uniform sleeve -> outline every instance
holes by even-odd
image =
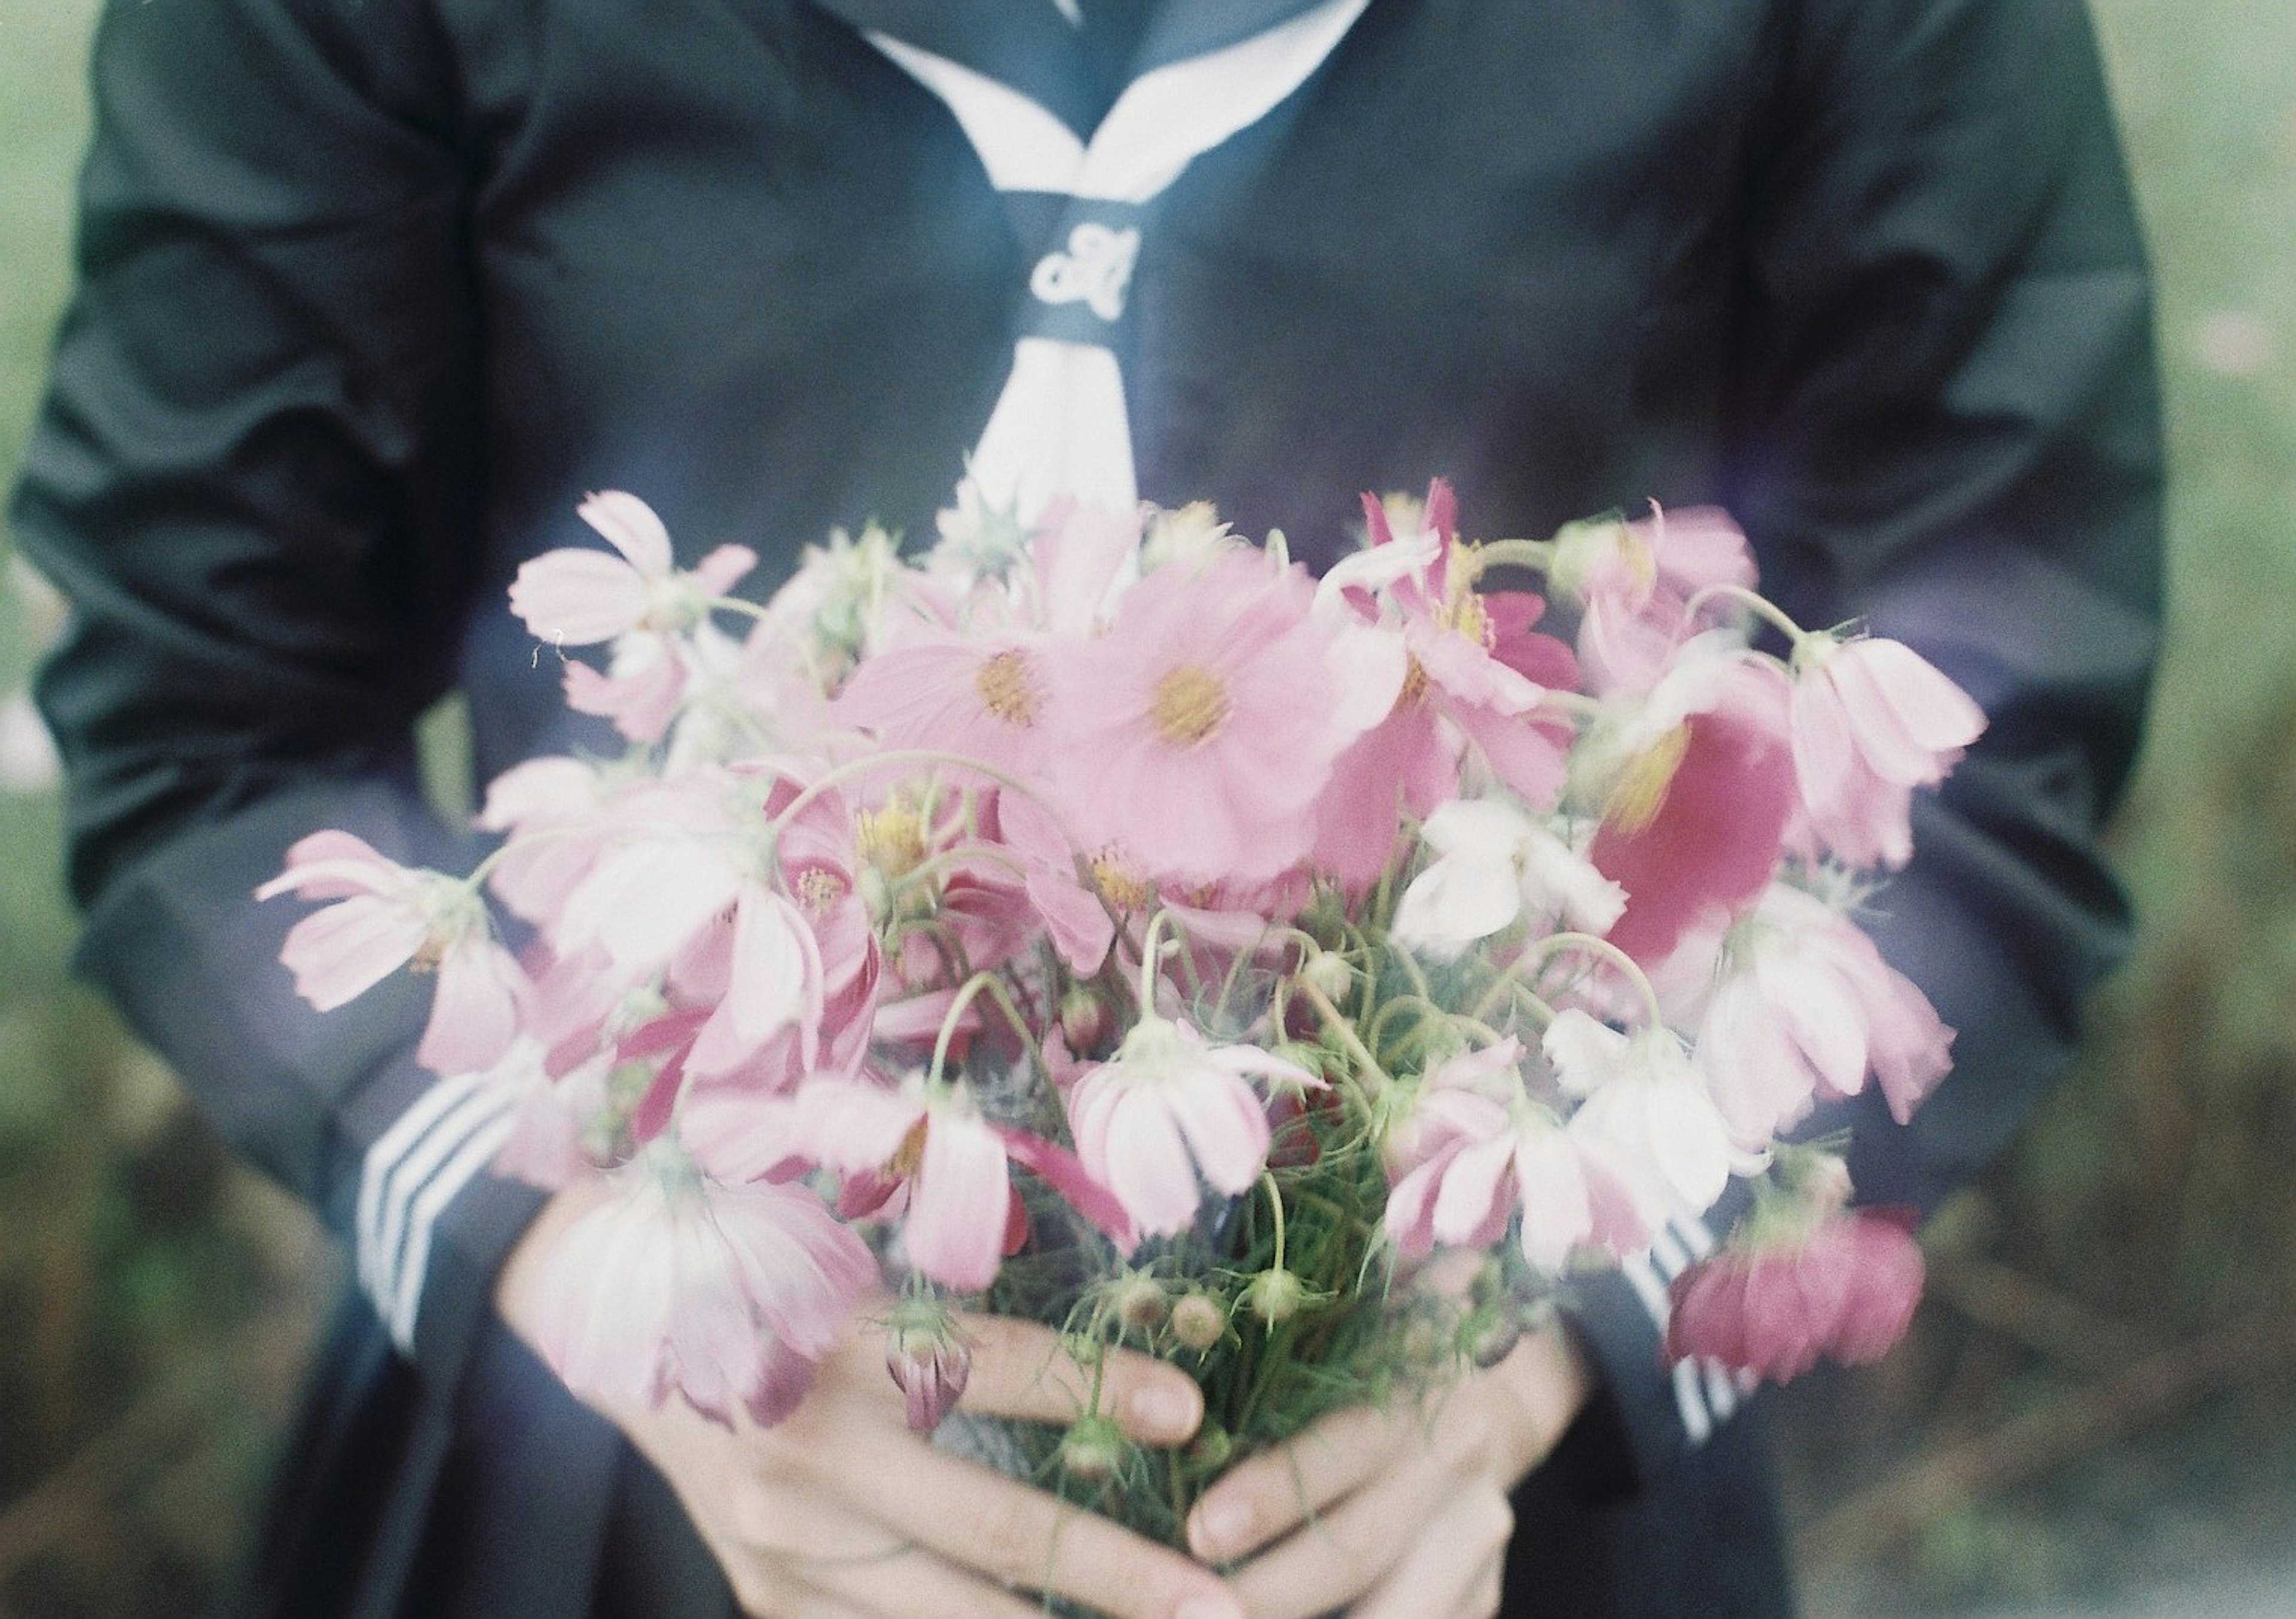
[[[2088,20],[2079,0],[1812,0],[1781,11],[1776,90],[1753,140],[1729,501],[1756,544],[1766,590],[1811,628],[1858,619],[1913,646],[1969,690],[1989,715],[1989,730],[1939,796],[1916,805],[1914,862],[1878,895],[1872,926],[1891,961],[1921,985],[1957,1034],[1951,1075],[1904,1129],[1873,1091],[1812,1125],[1855,1130],[1851,1165],[1861,1201],[1932,1208],[2000,1150],[2075,1049],[2083,999],[2127,950],[2131,920],[2095,839],[2130,769],[2155,652],[2159,620],[2161,447],[2147,275]],[[1579,1321],[1608,1381],[1608,1421],[1645,1479],[1706,1437],[1743,1395],[1712,1368],[1659,1365],[1665,1280],[1711,1239],[1688,1227],[1662,1239],[1648,1264],[1603,1282]]]
[[[468,198],[444,50],[414,0],[113,0],[101,22],[94,55],[96,133],[83,179],[79,278],[12,510],[19,541],[73,604],[69,633],[43,674],[38,696],[67,762],[71,880],[88,918],[79,963],[180,1074],[233,1143],[357,1239],[360,1274],[402,1345],[437,1370],[457,1364],[495,1259],[533,1208],[533,1195],[478,1175],[500,1121],[464,1092],[433,1086],[410,1059],[428,993],[404,981],[323,1018],[295,999],[277,951],[303,905],[250,898],[296,838],[323,826],[348,828],[397,859],[451,866],[470,857],[415,792],[411,723],[447,687],[474,544],[477,329],[465,239]]]

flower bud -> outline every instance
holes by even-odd
[[[1521,1340],[1522,1326],[1516,1315],[1511,1312],[1498,1314],[1480,1314],[1469,1318],[1463,1334],[1463,1347],[1469,1360],[1479,1369],[1489,1370],[1505,1360]]]
[[[1216,1300],[1201,1291],[1190,1291],[1177,1301],[1170,1308],[1169,1325],[1174,1337],[1184,1347],[1199,1352],[1208,1351],[1218,1343],[1227,1329],[1226,1312]]]
[[[1271,1268],[1256,1274],[1245,1287],[1246,1302],[1256,1316],[1271,1328],[1295,1316],[1308,1294],[1306,1284],[1295,1274],[1284,1269]]]
[[[1171,1302],[1163,1286],[1150,1276],[1136,1273],[1123,1280],[1113,1291],[1112,1301],[1117,1316],[1128,1330],[1145,1334],[1162,1325],[1170,1312]]]
[[[1344,958],[1333,952],[1318,950],[1305,961],[1299,972],[1300,978],[1335,1003],[1352,991],[1355,971]]]
[[[972,1353],[962,1339],[946,1321],[939,1325],[898,1324],[888,1334],[886,1361],[889,1374],[906,1396],[907,1424],[914,1433],[931,1434],[961,1398],[969,1378]]]
[[[1223,1425],[1208,1419],[1200,1426],[1197,1435],[1186,1448],[1185,1454],[1189,1461],[1208,1470],[1217,1470],[1225,1466],[1232,1455],[1234,1448],[1233,1437]]]
[[[1063,1435],[1058,1452],[1062,1469],[1070,1476],[1085,1482],[1100,1482],[1111,1476],[1125,1458],[1128,1443],[1121,1431],[1108,1418],[1086,1414],[1071,1426]]]
[[[1105,996],[1088,986],[1078,985],[1071,987],[1062,997],[1059,1008],[1059,1026],[1071,1052],[1082,1058],[1102,1049],[1113,1033],[1114,1015]]]

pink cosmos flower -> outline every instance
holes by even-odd
[[[691,573],[676,571],[669,536],[658,516],[643,501],[620,491],[593,494],[578,508],[578,513],[619,555],[573,548],[555,550],[525,562],[510,589],[511,608],[537,638],[560,647],[599,643],[638,629],[663,632],[684,629],[705,617],[709,601],[721,596],[757,565],[756,554],[746,547],[727,544],[710,552]]]
[[[1556,589],[1578,599],[1581,609],[1578,656],[1591,691],[1645,691],[1660,677],[1672,648],[1694,628],[1685,609],[1699,592],[1713,586],[1752,587],[1755,567],[1744,535],[1725,511],[1706,506],[1667,512],[1653,503],[1652,517],[1636,521],[1599,520],[1568,525],[1559,536],[1553,577]]]
[[[1678,1275],[1670,1288],[1673,1307],[1667,1337],[1668,1353],[1677,1359],[1696,1356],[1781,1384],[1808,1370],[1822,1355],[1852,1365],[1877,1361],[1902,1337],[1910,1322],[1923,1283],[1923,1263],[1918,1246],[1903,1225],[1873,1214],[1848,1213],[1826,1216],[1804,1232],[1744,1246],[1734,1243]]]
[[[1052,767],[1070,822],[1088,846],[1119,844],[1154,878],[1192,882],[1271,879],[1304,858],[1313,839],[1312,805],[1353,734],[1321,697],[1341,681],[1330,634],[1308,617],[1309,590],[1298,569],[1277,572],[1256,553],[1218,554],[1199,568],[1167,567],[1146,576],[1122,599],[1111,632],[1095,641],[1058,648]]]
[[[1265,1170],[1271,1140],[1266,1107],[1250,1082],[1255,1076],[1305,1089],[1319,1088],[1324,1082],[1267,1051],[1244,1045],[1212,1046],[1192,1026],[1149,1014],[1127,1034],[1113,1059],[1088,1067],[1070,1088],[1066,1102],[1079,1156],[1088,1174],[1111,1190],[1144,1235],[1166,1235],[1193,1223],[1201,1199],[1198,1177],[1227,1197],[1244,1193]]]
[[[1949,1067],[1952,1034],[1919,989],[1883,961],[1871,938],[1842,914],[1809,894],[1780,887],[1767,894],[1751,919],[1732,932],[1699,1029],[1697,1054],[1737,1144],[1757,1149],[1807,1115],[1816,1096],[1847,1096],[1862,1089],[1869,1070],[1879,1078],[1894,1116],[1901,1124]]]
[[[258,902],[286,893],[334,902],[299,921],[286,936],[280,957],[294,976],[298,993],[322,1013],[342,1006],[406,965],[437,973],[434,1003],[416,1054],[419,1061],[437,1074],[458,1074],[488,1069],[504,1056],[518,1029],[528,984],[517,963],[491,936],[484,904],[468,884],[441,873],[399,866],[348,831],[324,830],[302,838],[289,850],[283,871],[254,891]]]
[[[1081,1212],[1128,1248],[1130,1237],[1111,1200],[1070,1156],[1054,1146],[986,1121],[962,1081],[929,1092],[922,1073],[912,1073],[898,1089],[862,1082],[816,1079],[800,1085],[794,1100],[795,1132],[808,1157],[849,1177],[845,1202],[849,1214],[876,1212],[900,1219],[903,1248],[909,1264],[927,1278],[960,1292],[983,1290],[995,1279],[1020,1206],[1010,1180],[1010,1164],[1018,1162],[1047,1181]]]
[[[1385,1216],[1387,1232],[1403,1255],[1422,1258],[1438,1245],[1481,1248],[1498,1239],[1520,1209],[1519,1245],[1531,1265],[1559,1272],[1575,1249],[1591,1246],[1617,1255],[1644,1246],[1655,1227],[1645,1196],[1612,1149],[1572,1129],[1523,1092],[1519,1069],[1522,1047],[1511,1037],[1491,1048],[1450,1059],[1425,1075],[1407,1113],[1383,1144],[1393,1182]]]
[[[1622,1034],[1574,1007],[1559,1013],[1542,1036],[1542,1047],[1563,1091],[1584,1099],[1570,1122],[1574,1135],[1608,1146],[1635,1177],[1653,1230],[1677,1205],[1702,1213],[1721,1197],[1734,1164],[1727,1129],[1704,1081],[1672,1031],[1659,1026]]]
[[[488,886],[512,914],[537,925],[553,919],[599,856],[611,832],[600,821],[612,792],[595,765],[565,755],[529,759],[504,771],[489,784],[476,824],[483,830],[506,835],[517,846],[505,850],[493,866]]]
[[[1457,536],[1456,496],[1439,478],[1431,486],[1420,530],[1398,536],[1383,505],[1367,494],[1362,501],[1371,544],[1330,568],[1317,590],[1318,611],[1337,623],[1354,662],[1398,658],[1404,674],[1372,727],[1341,758],[1318,811],[1316,863],[1350,887],[1367,887],[1391,855],[1399,813],[1423,818],[1456,794],[1459,746],[1472,742],[1503,781],[1534,807],[1551,804],[1561,789],[1570,730],[1561,715],[1539,710],[1546,690],[1576,688],[1576,668],[1568,647],[1533,630],[1546,604],[1528,593],[1477,593]]]
[[[1053,685],[1040,637],[1014,630],[978,636],[947,630],[918,630],[900,645],[862,661],[836,699],[832,711],[840,723],[870,729],[888,748],[924,748],[947,752],[1016,775],[1035,773],[1045,756]]]
[[[798,1405],[810,1384],[814,1363],[833,1345],[849,1312],[876,1277],[876,1265],[861,1241],[802,1188],[764,1182],[729,1187],[709,1179],[666,1139],[606,1179],[612,1195],[570,1223],[546,1264],[539,1336],[545,1356],[576,1394],[626,1402],[660,1402],[676,1389],[702,1415],[730,1427],[736,1405],[762,1425],[777,1421]]]
[[[1796,647],[1790,711],[1792,754],[1811,833],[1816,842],[1852,865],[1901,867],[1911,855],[1910,792],[1940,781],[1986,726],[1982,711],[1956,684],[1901,642],[1874,636],[1842,641],[1829,634],[1813,634]]]
[[[1643,778],[1635,790],[1617,796],[1588,854],[1594,866],[1628,893],[1626,910],[1606,936],[1639,963],[1655,963],[1673,951],[1685,931],[1718,912],[1730,913],[1751,904],[1766,887],[1778,863],[1796,800],[1793,764],[1785,737],[1784,683],[1769,666],[1751,658],[1702,662],[1688,672],[1706,688],[1685,704],[1695,705],[1630,773]]]

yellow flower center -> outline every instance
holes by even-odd
[[[1406,675],[1395,705],[1397,710],[1411,707],[1423,700],[1430,686],[1430,678],[1423,664],[1415,656],[1408,656]]]
[[[1023,727],[1032,725],[1042,704],[1026,655],[1016,649],[996,653],[981,664],[975,678],[976,691],[989,712],[1004,723]]]
[[[795,883],[795,896],[805,909],[816,918],[823,916],[848,894],[848,885],[836,872],[820,867],[808,868],[800,875]]]
[[[926,830],[921,807],[898,795],[880,809],[861,811],[856,818],[855,842],[857,854],[890,878],[902,877],[920,864],[926,854]]]
[[[929,1121],[921,1117],[906,1133],[886,1167],[890,1177],[906,1180],[916,1177],[922,1167]]]
[[[1142,910],[1154,897],[1151,886],[1124,865],[1112,851],[1104,850],[1090,857],[1089,867],[1095,885],[1109,904],[1120,912],[1131,912]]]
[[[1151,710],[1156,728],[1164,738],[1177,746],[1191,748],[1201,745],[1220,731],[1233,708],[1226,688],[1215,674],[1200,665],[1182,665],[1163,676],[1156,687]]]
[[[1623,833],[1633,835],[1644,830],[1662,808],[1690,740],[1690,727],[1686,722],[1672,728],[1649,748],[1630,762],[1610,793],[1604,818]]]

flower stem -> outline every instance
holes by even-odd
[[[1004,1012],[1040,1067],[1044,1063],[1033,1033],[1000,978],[992,970],[981,970],[967,979],[954,996],[937,1036],[926,1082],[928,1092],[936,1090],[944,1081],[947,1055],[963,1016],[974,998],[985,991]]]
[[[1809,634],[1772,601],[1754,591],[1740,585],[1726,583],[1710,584],[1695,593],[1685,605],[1683,616],[1685,621],[1693,619],[1700,609],[1714,599],[1732,600],[1769,623],[1798,647]]]
[[[1471,1016],[1481,1019],[1496,1009],[1496,998],[1526,967],[1539,967],[1558,954],[1574,952],[1596,957],[1620,971],[1636,989],[1643,1002],[1650,1028],[1664,1027],[1665,1021],[1654,987],[1639,966],[1620,948],[1606,939],[1582,932],[1568,931],[1550,936],[1529,945],[1511,962]]]

